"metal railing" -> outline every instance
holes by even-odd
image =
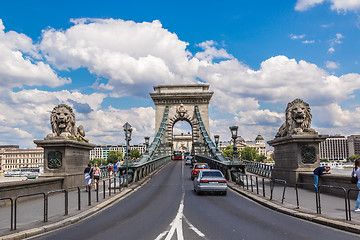
[[[323,188],[330,188],[342,190],[342,191],[344,194],[345,209],[346,215],[346,220],[350,219],[348,217],[348,210],[347,199],[348,197],[346,189],[343,187],[336,186],[324,185],[319,185],[318,188],[318,194],[319,210],[319,214],[321,214],[321,202],[320,198],[321,192],[320,190]]]
[[[10,198],[4,197],[6,198],[0,198],[0,200],[5,200],[3,201],[8,200],[10,200],[11,205],[10,212],[10,230],[13,230],[13,214],[14,210],[13,212],[14,205],[13,200],[14,199]]]
[[[291,187],[295,187],[296,201],[296,208],[299,209],[300,207],[299,194],[298,190],[299,186],[311,186],[314,190],[314,195],[316,211],[317,214],[322,214],[321,195],[321,189],[331,188],[332,189],[336,189],[340,190],[343,194],[344,203],[345,207],[344,212],[345,210],[345,218],[347,221],[351,221],[350,192],[355,191],[360,193],[360,189],[352,189],[346,190],[344,187],[325,185],[318,185],[318,189],[316,192],[316,188],[315,184],[297,182],[295,185],[289,185],[285,180],[279,179],[271,179],[270,182],[270,193],[269,200],[272,201],[274,194],[274,188],[276,183],[283,185],[281,200],[281,204],[283,204],[285,199],[286,189],[291,186]],[[236,184],[241,185],[245,189],[254,193],[254,187],[256,187],[256,194],[260,195],[258,180],[259,176],[253,175],[244,174],[240,174],[235,181]],[[265,179],[270,179],[263,177],[259,177],[262,178],[262,188],[263,190],[262,195],[264,198],[266,197],[265,192],[265,185],[264,183]],[[253,179],[255,178],[255,184]]]
[[[64,192],[65,201],[64,202],[65,207],[64,205],[65,214],[63,215],[68,215],[68,190],[64,189],[60,189],[60,190],[49,191],[46,195],[46,223],[48,220],[48,212],[49,200],[49,196],[52,194],[57,193]]]
[[[301,208],[300,207],[299,198],[298,190],[298,186],[311,186],[315,188],[313,189],[317,189],[316,185],[315,184],[305,183],[299,183],[299,182],[295,184],[296,198],[297,205],[297,209]],[[318,191],[315,190],[314,192],[315,196],[315,202],[317,214],[321,214],[319,212],[319,204]]]
[[[17,200],[21,198],[30,197],[39,195],[43,195],[44,199],[44,212],[43,216],[44,218],[44,222],[48,221],[47,220],[47,211],[46,207],[47,207],[46,203],[47,199],[46,198],[47,194],[43,192],[37,192],[39,193],[34,193],[22,195],[16,197],[14,202],[14,230],[16,230],[17,224]]]
[[[128,175],[128,178],[125,177],[126,175],[115,174],[110,177],[103,177],[93,184],[94,188],[96,187],[95,191],[89,190],[85,196],[87,196],[87,205],[91,206],[93,201],[99,202],[99,195],[102,184],[103,198],[105,200],[107,191],[109,197],[117,192],[121,192],[123,187],[135,182],[139,181],[144,178],[164,164],[169,161],[170,157],[160,157],[147,162],[134,166],[128,167],[132,170],[132,174]],[[77,210],[81,211],[81,196],[82,198],[81,190],[86,188],[86,185],[82,185],[78,186],[70,187],[66,189],[60,189],[47,192],[39,192],[28,194],[20,195],[16,196],[15,201],[11,198],[0,198],[0,200],[9,200],[11,204],[10,230],[17,230],[18,215],[18,211],[19,199],[39,196],[41,195],[43,199],[44,210],[43,213],[43,221],[46,222],[48,221],[49,208],[49,197],[54,194],[64,193],[64,215],[69,215],[69,194],[72,190],[77,191]],[[95,197],[93,200],[93,193],[95,192]],[[107,176],[105,174],[101,176]]]
[[[270,196],[270,200],[272,200],[273,196],[273,191],[275,184],[275,183],[279,183],[284,185],[282,197],[281,203],[283,204],[285,197],[285,193],[287,185],[287,182],[285,180],[279,179],[272,179],[270,183],[270,187],[271,191],[270,189],[271,194]]]
[[[267,177],[271,177],[272,169],[273,171],[273,166],[265,163],[255,162],[246,160],[242,160],[245,165],[247,171],[261,176]]]
[[[352,188],[348,190],[347,193],[348,210],[348,212],[349,221],[351,221],[351,213],[350,198],[350,194],[352,191],[357,192],[359,193],[360,191],[360,189],[356,189]]]

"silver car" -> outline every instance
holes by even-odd
[[[217,192],[223,195],[227,195],[227,182],[224,176],[221,171],[209,169],[210,170],[201,170],[197,175],[194,180],[194,191],[199,195],[203,192]]]

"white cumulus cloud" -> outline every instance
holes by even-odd
[[[194,75],[199,61],[195,59],[189,60],[192,56],[186,49],[188,43],[179,40],[177,35],[163,28],[159,21],[136,23],[132,21],[126,21],[119,19],[80,19],[72,21],[76,24],[66,30],[59,30],[51,29],[43,31],[40,47],[46,58],[50,62],[58,69],[77,69],[84,66],[92,73],[108,79],[107,83],[98,86],[113,92],[114,96],[135,95],[143,95],[151,90],[153,85],[160,84],[172,84],[181,82],[186,83],[194,82]]]
[[[313,7],[318,4],[323,4],[321,3],[327,2],[331,3],[331,9],[336,11],[340,13],[341,12],[351,11],[360,9],[360,1],[358,0],[298,0],[295,7],[295,10],[301,11],[305,11]]]
[[[46,86],[55,87],[70,83],[70,79],[62,78],[58,77],[48,64],[38,60],[40,56],[37,47],[33,44],[31,39],[25,35],[14,32],[13,31],[5,32],[5,28],[0,18],[0,89],[8,89],[16,87],[33,86]]]

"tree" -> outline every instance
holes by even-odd
[[[228,158],[232,157],[233,149],[233,147],[231,146],[227,146],[226,148],[222,150],[222,152],[225,157],[230,157]]]
[[[351,156],[347,159],[352,162],[353,162],[358,158],[360,157],[358,156],[360,155],[356,154]]]
[[[140,156],[141,158],[141,155],[138,149],[131,149],[130,151],[130,155],[135,158],[138,159]]]
[[[258,154],[258,152],[256,148],[250,147],[246,147],[242,149],[240,153],[241,154],[241,158],[245,160],[254,161],[256,158]]]
[[[325,158],[323,158],[319,160],[321,161],[319,162],[329,162],[329,159]]]
[[[98,164],[98,166],[105,165],[107,164],[107,161],[101,158],[95,158],[92,160],[90,160],[90,163],[94,166],[96,164]]]
[[[257,162],[264,162],[266,158],[265,155],[262,154],[260,155],[257,154],[256,159]]]
[[[122,152],[116,151],[110,151],[107,158],[107,163],[110,163],[115,164],[118,160],[121,161],[123,157],[123,156]]]
[[[274,161],[274,159],[273,158],[269,158],[264,161],[267,163],[273,163]]]

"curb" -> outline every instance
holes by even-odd
[[[318,215],[307,213],[302,212],[298,210],[290,209],[271,201],[242,189],[235,184],[228,182],[228,187],[246,197],[266,207],[279,212],[285,214],[305,220],[341,230],[353,233],[360,234],[360,226],[355,224],[348,223],[337,220],[329,219]]]
[[[13,234],[5,235],[0,237],[1,240],[18,240],[27,238],[46,233],[78,222],[95,214],[109,206],[125,196],[126,196],[134,192],[143,185],[144,185],[156,174],[171,161],[169,161],[163,165],[147,176],[138,182],[131,185],[123,191],[118,193],[112,197],[101,203],[96,205],[91,208],[73,216],[59,221],[55,223],[45,225],[41,227],[34,228],[21,231]]]

